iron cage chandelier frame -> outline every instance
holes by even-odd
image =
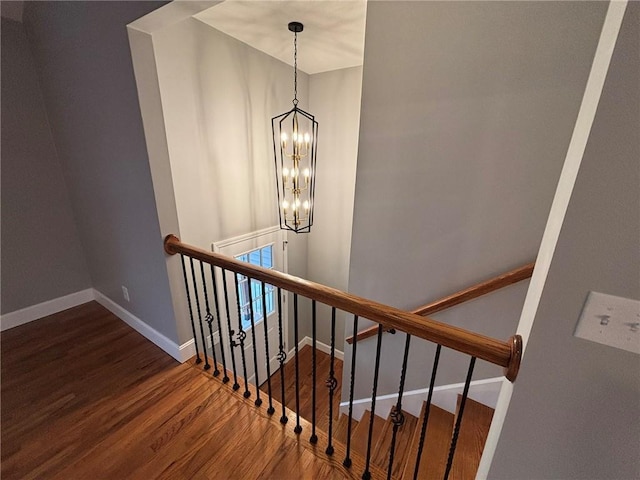
[[[303,31],[304,25],[299,22],[290,22],[287,27],[294,35],[294,89],[293,108],[287,112],[283,113],[272,118],[272,127],[280,228],[298,233],[309,233],[313,222],[317,146],[318,124],[313,115],[298,107],[297,90],[297,34]]]

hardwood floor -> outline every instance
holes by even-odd
[[[318,429],[328,432],[329,406],[329,390],[325,383],[329,376],[330,368],[330,355],[316,349],[316,424]],[[312,358],[313,350],[311,346],[306,345],[299,352],[299,371],[300,415],[308,421],[312,420]],[[285,377],[285,405],[295,411],[295,359],[291,359],[284,367]],[[338,387],[334,390],[333,403],[333,415],[335,421],[339,418],[339,410],[343,365],[343,361],[335,358],[334,367],[334,375],[338,382]],[[279,370],[271,376],[273,398],[282,403],[281,387],[282,383]],[[267,393],[267,386],[266,382],[260,387],[261,391]]]
[[[307,435],[296,436],[293,432],[295,421],[283,426],[278,421],[279,415],[267,416],[265,406],[258,409],[253,406],[255,391],[249,400],[190,363],[180,364],[96,303],[86,304],[2,333],[1,338],[1,475],[3,479],[144,479],[165,478],[169,479],[340,478],[359,476],[359,459],[355,458],[351,473],[341,466],[343,457],[338,446],[333,457],[325,456],[326,438],[320,431],[318,446],[309,444]],[[303,432],[310,432],[310,425],[302,420]]]

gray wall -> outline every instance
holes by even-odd
[[[1,179],[1,245],[1,313],[4,314],[91,287],[91,281],[75,223],[67,189],[58,158],[27,38],[22,24],[2,17],[1,69],[2,73],[1,96],[1,140],[2,146]]]
[[[25,4],[24,22],[37,66],[54,140],[66,179],[78,229],[94,287],[173,341],[178,340],[154,198],[125,24],[163,5],[158,2],[29,2]],[[122,299],[121,285],[128,286],[131,298],[130,304]]]
[[[572,132],[606,10],[606,4],[590,2],[372,2],[368,4],[360,136],[351,255],[349,290],[353,293],[405,309],[411,309],[476,282],[533,260],[538,250],[554,192]],[[514,333],[524,298],[523,285],[502,292],[503,301],[488,298],[435,318],[505,339]],[[396,390],[403,337],[386,335],[382,358],[389,370],[381,380],[381,394]],[[425,345],[413,345],[407,389],[426,386],[425,365],[431,365],[432,351]],[[362,366],[358,370],[357,396],[370,396],[371,361],[375,340],[361,344]],[[440,370],[439,383],[462,382],[465,360],[459,357]],[[481,363],[474,378],[500,375],[500,370]]]
[[[640,4],[629,2],[590,136],[541,299],[489,476],[496,479],[640,479],[640,422],[638,412],[640,397],[640,357],[631,353],[573,337],[574,328],[589,290],[640,300],[640,253],[638,248],[640,237],[640,142],[637,135],[640,130],[640,47]]]

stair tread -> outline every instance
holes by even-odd
[[[421,459],[418,478],[422,480],[442,479],[444,475],[454,423],[454,414],[431,404],[424,446]],[[416,426],[413,437],[409,445],[407,459],[403,478],[413,478],[415,463],[419,445],[421,427],[426,411],[426,403],[423,403],[421,414]]]
[[[351,442],[351,449],[366,458],[369,426],[371,416],[371,412],[367,409],[353,432]],[[385,420],[374,414],[372,441],[372,454],[373,454],[376,442],[380,435],[385,425]]]
[[[392,472],[392,477],[399,478],[404,468],[407,458],[409,448],[408,447],[411,441],[416,427],[418,423],[418,418],[408,413],[403,411],[404,419],[404,423],[398,429],[396,437],[396,443],[394,451],[394,462]],[[383,431],[376,446],[375,452],[372,456],[372,463],[387,471],[391,444],[393,437],[393,422],[390,414],[386,421]]]
[[[452,465],[452,478],[464,480],[469,479],[473,480],[475,478],[491,423],[493,417],[494,409],[467,397],[463,414],[457,446]],[[461,399],[458,395],[457,410],[458,411]]]
[[[334,439],[343,443],[346,445],[349,417],[343,413],[338,420],[334,424],[334,428],[333,437]],[[352,435],[359,422],[352,418],[352,424],[351,429]]]

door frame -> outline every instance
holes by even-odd
[[[284,273],[288,273],[288,252],[287,231],[281,229],[279,225],[269,227],[212,243],[211,250],[215,253],[222,253],[222,250],[228,247],[264,236],[269,235],[277,234],[276,244],[280,243],[280,246],[274,245],[274,248],[282,248],[282,270],[275,270]],[[283,327],[283,347],[285,352],[289,353],[288,336],[289,332],[288,309],[288,302],[286,302],[287,292],[282,290],[282,303],[281,303]],[[223,324],[223,328],[226,330],[227,326]],[[218,333],[219,337],[223,332]],[[237,291],[233,293],[237,296]],[[229,334],[225,330],[224,334]],[[217,271],[217,275],[221,272]],[[254,248],[260,248],[259,246]]]

